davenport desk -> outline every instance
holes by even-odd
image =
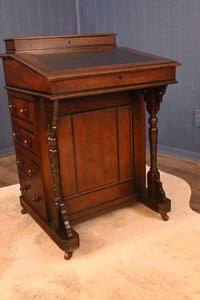
[[[86,35],[26,37],[5,39],[6,53],[2,55],[11,116],[17,163],[20,182],[22,213],[28,212],[33,218],[65,253],[65,258],[69,259],[75,249],[79,248],[79,237],[72,225],[87,219],[139,201],[160,214],[163,219],[167,221],[170,208],[170,200],[165,196],[157,167],[157,113],[168,84],[176,83],[175,73],[177,62],[126,48],[116,47],[115,34],[95,34]],[[145,102],[149,117],[149,132],[151,163],[147,178],[147,189],[146,187],[145,156],[146,152],[145,139]]]

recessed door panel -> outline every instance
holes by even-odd
[[[118,161],[117,138],[117,131],[116,108],[88,112],[73,115],[74,140],[76,160],[77,176],[78,188],[79,192],[84,191],[113,183],[118,180]]]

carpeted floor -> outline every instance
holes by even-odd
[[[64,261],[62,252],[32,219],[29,215],[21,215],[18,198],[20,186],[16,185],[0,189],[0,239],[1,243],[0,252],[0,300],[30,300],[34,299],[49,300],[131,300],[183,300],[200,300],[200,215],[189,209],[190,187],[186,182],[179,178],[162,172],[161,177],[167,195],[172,201],[172,211],[168,222],[162,221],[158,215],[142,205],[137,204],[132,207],[121,209],[75,226],[80,235],[80,247],[74,254],[70,261]]]

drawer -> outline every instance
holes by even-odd
[[[39,159],[39,154],[33,153],[35,152],[28,151],[18,143],[16,141],[15,146],[15,152],[18,153],[23,153],[25,156],[26,158],[27,156],[28,160],[32,161],[37,165],[38,165]]]
[[[41,183],[38,183],[36,184],[31,181],[27,178],[22,176],[20,176],[20,187],[21,193],[25,201],[45,219],[47,219],[46,203],[45,201],[43,189]]]
[[[13,125],[14,123],[21,127],[26,129],[32,132],[36,130],[35,128],[35,126],[36,128],[35,123],[31,122],[29,122],[16,116],[12,114],[10,114],[12,123]]]
[[[21,145],[26,148],[26,149],[36,153],[38,152],[38,142],[34,134],[34,132],[27,130],[29,129],[23,128],[18,124],[13,122],[12,124],[13,130],[13,138],[15,142]]]
[[[21,177],[26,178],[36,184],[40,183],[41,181],[41,176],[40,169],[38,163],[32,160],[31,160],[25,155],[17,150],[16,151],[16,161],[18,169],[19,175]]]
[[[35,119],[34,108],[34,106],[33,101],[14,96],[9,94],[8,96],[9,100],[9,106],[10,112],[11,114],[20,118],[30,123],[33,123]]]

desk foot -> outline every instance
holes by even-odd
[[[64,255],[64,259],[66,260],[70,260],[73,254],[73,252],[65,252]]]
[[[161,217],[163,220],[164,221],[168,221],[169,220],[169,216],[165,213],[161,213]]]
[[[161,218],[165,221],[168,221],[169,219],[169,217],[167,213],[170,212],[171,208],[171,203],[170,199],[166,198],[156,198],[152,199],[152,198],[148,196],[148,191],[147,189],[146,193],[142,194],[140,198],[140,202],[154,211],[160,214]]]

